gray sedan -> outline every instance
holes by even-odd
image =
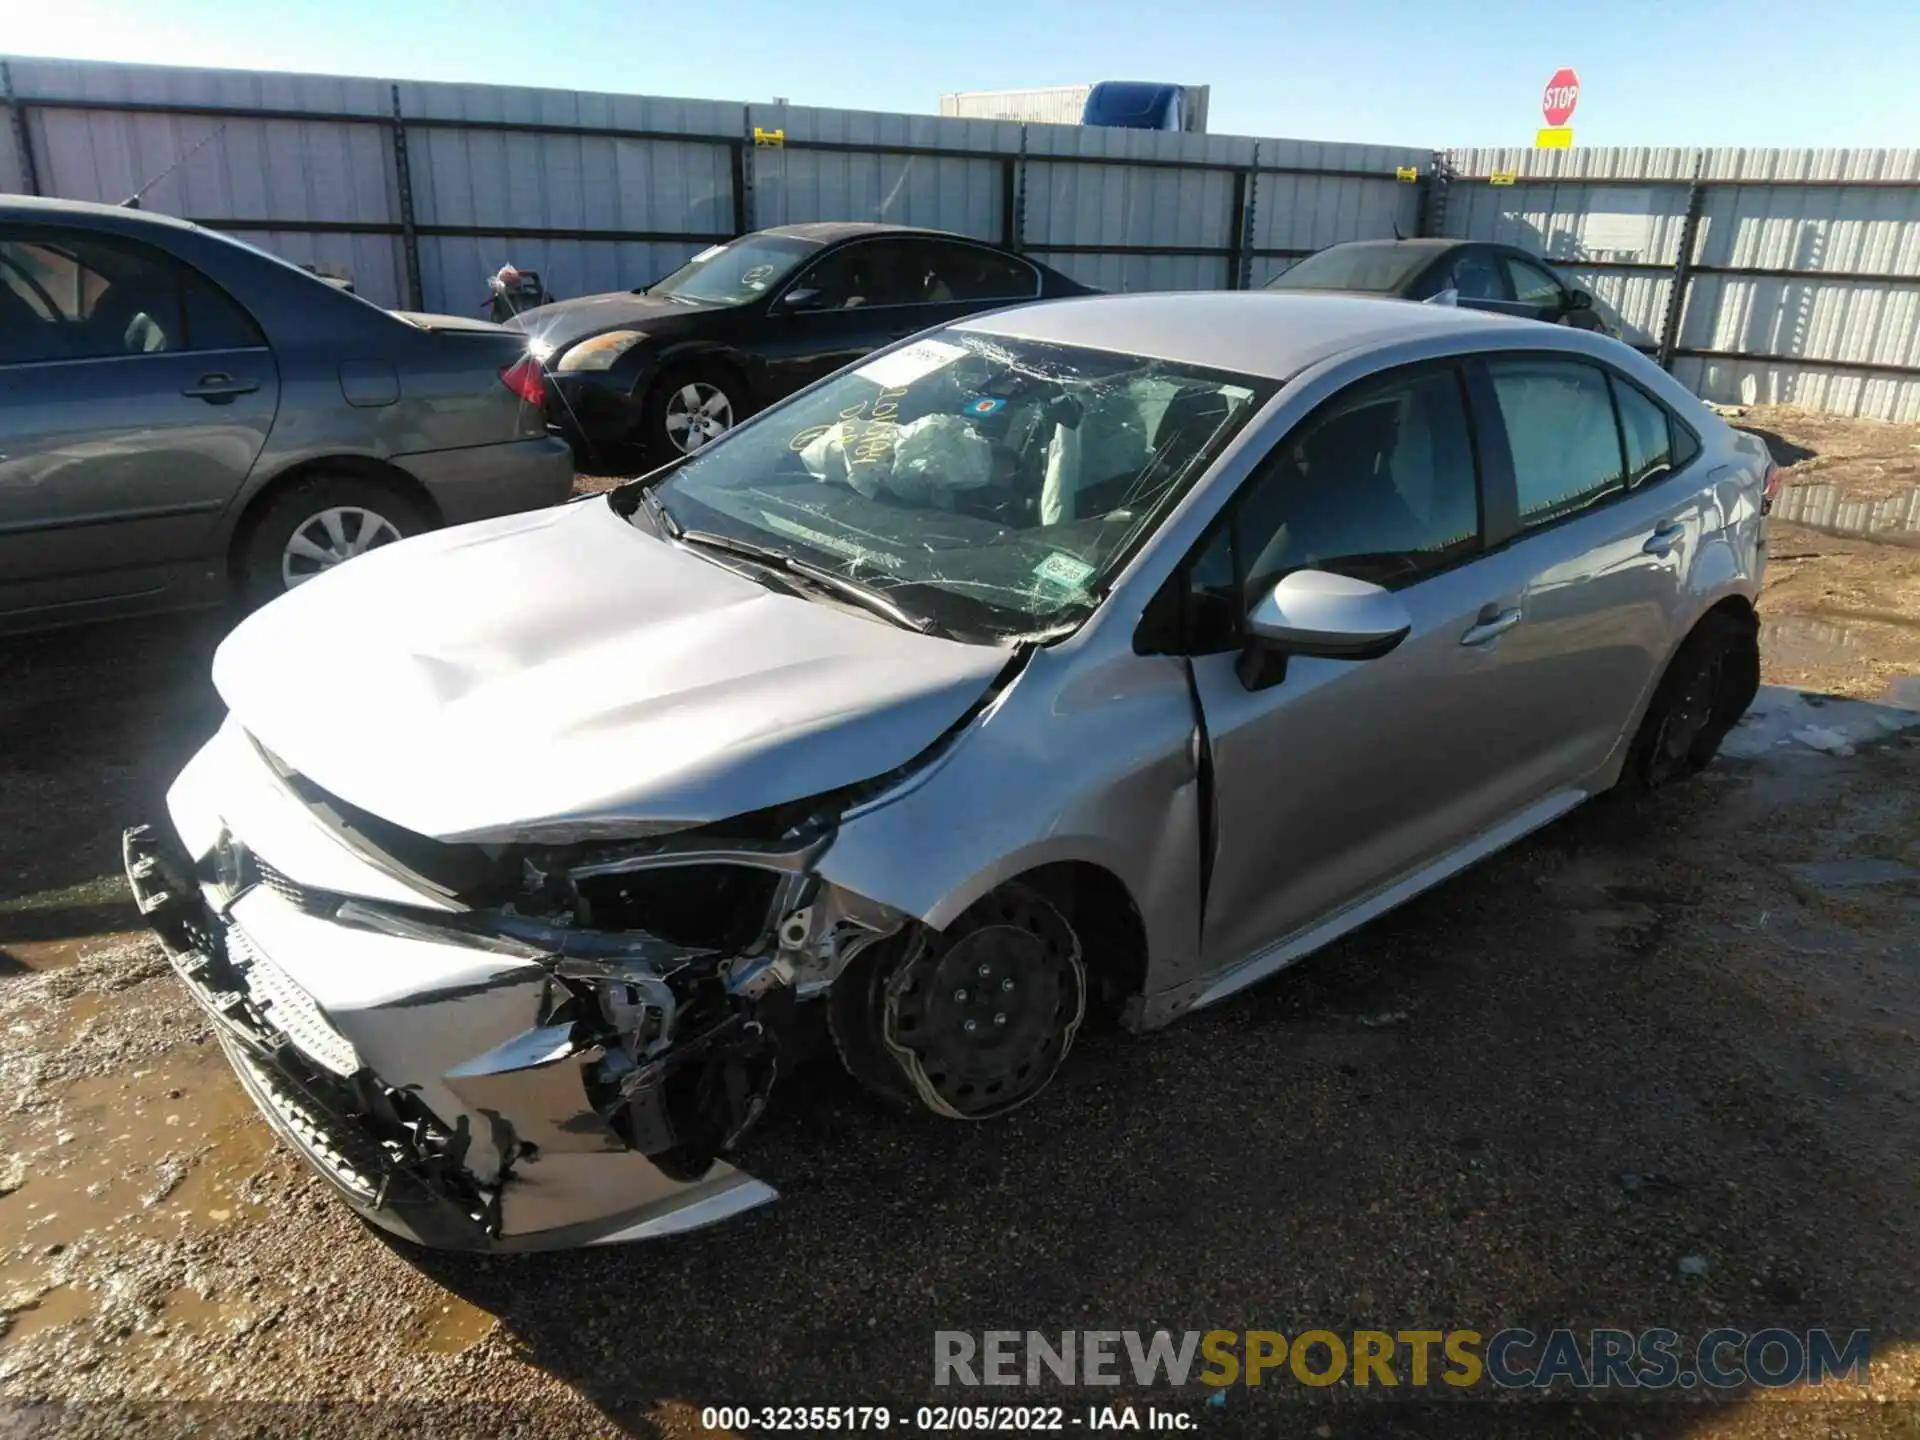
[[[230,718],[169,792],[170,824],[128,833],[131,882],[266,1118],[369,1220],[435,1244],[514,1250],[651,1236],[720,1218],[773,1194],[729,1163],[787,1065],[800,1003],[820,1004],[847,1069],[892,1103],[979,1120],[1030,1102],[1062,1068],[1091,1009],[1148,1030],[1247,986],[1615,785],[1663,786],[1705,765],[1755,694],[1769,460],[1646,359],[1602,336],[1456,309],[1270,292],[1108,297],[1022,307],[944,327],[841,371],[652,478],[536,515],[444,531],[323,576],[242,623],[213,665]],[[317,676],[303,658],[352,643],[357,665]]]
[[[483,322],[394,315],[263,252],[185,222],[120,208],[12,197],[0,198],[0,632],[217,602],[235,590],[258,602],[346,559],[425,529],[551,504],[567,495],[573,474],[565,445],[545,431],[543,381],[520,336]]]

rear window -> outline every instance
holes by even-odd
[[[1356,244],[1333,247],[1306,258],[1269,282],[1266,288],[1283,289],[1340,290],[1396,294],[1432,257],[1431,252],[1389,244]]]

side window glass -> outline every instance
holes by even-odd
[[[1618,406],[1622,433],[1625,442],[1626,482],[1630,488],[1661,472],[1675,468],[1668,412],[1630,384],[1610,375],[1609,380]]]
[[[197,272],[182,267],[186,346],[194,350],[232,349],[263,346],[266,341],[250,316],[222,290]]]
[[[1605,375],[1596,368],[1574,362],[1526,357],[1495,358],[1489,361],[1489,370],[1509,439],[1515,473],[1521,524],[1529,526],[1543,524],[1588,507],[1626,488],[1619,439]]]
[[[1482,252],[1468,250],[1453,265],[1453,286],[1460,298],[1498,301],[1507,299],[1506,290],[1499,272],[1493,260]]]
[[[1562,288],[1554,278],[1538,267],[1506,256],[1504,264],[1516,298],[1519,302],[1531,305],[1559,308],[1564,304],[1565,297]]]
[[[7,280],[0,297],[0,353],[9,360],[72,360],[172,351],[186,348],[181,287],[177,268],[169,258],[140,244],[78,233],[30,233],[19,238],[0,238],[0,272]],[[28,318],[33,322],[20,336],[12,335]]]
[[[865,241],[848,245],[823,257],[798,280],[795,288],[815,291],[803,308],[810,310],[847,310],[919,302],[923,297],[922,274],[912,263],[909,246],[896,241]]]
[[[1031,299],[1038,293],[1038,278],[1032,268],[1020,260],[980,246],[941,241],[926,241],[913,245],[921,281],[921,298],[930,303]]]
[[[1669,433],[1673,467],[1677,470],[1692,462],[1700,452],[1700,444],[1694,435],[1678,420],[1669,415]]]
[[[1232,525],[1241,578],[1241,612],[1287,572],[1310,566],[1398,588],[1456,562],[1479,548],[1480,520],[1477,473],[1459,376],[1452,369],[1429,369],[1360,384],[1342,395],[1280,443],[1237,502]]]
[[[1189,563],[1187,573],[1186,620],[1186,647],[1190,653],[1210,653],[1237,646],[1240,623],[1245,609],[1241,601],[1241,589],[1236,579],[1230,529],[1222,525]]]

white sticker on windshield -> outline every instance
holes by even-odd
[[[1033,574],[1041,582],[1079,591],[1095,572],[1095,567],[1072,555],[1053,551],[1034,567]]]
[[[817,530],[769,511],[761,510],[760,517],[769,528],[804,541],[822,550],[889,571],[898,571],[902,565],[900,558]]]
[[[720,254],[726,248],[724,244],[716,244],[700,252],[692,257],[689,263],[701,263],[709,260]]]
[[[929,339],[915,342],[861,366],[853,373],[886,389],[903,388],[950,364],[968,353],[967,347]]]

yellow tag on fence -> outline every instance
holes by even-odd
[[[1416,182],[1420,176],[1416,166],[1397,167],[1395,174],[1398,181],[1408,183]]]
[[[780,148],[784,146],[784,129],[768,130],[755,126],[753,132],[754,143],[758,146]]]

